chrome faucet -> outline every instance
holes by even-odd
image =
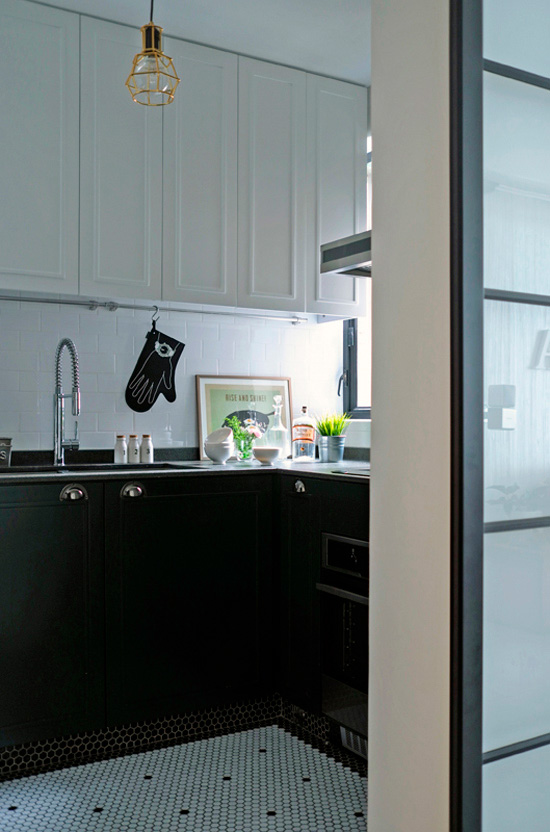
[[[64,465],[64,449],[77,450],[79,446],[78,431],[78,423],[75,419],[75,434],[73,439],[64,439],[64,398],[72,398],[72,414],[78,416],[80,412],[80,390],[78,356],[75,344],[70,338],[63,338],[57,346],[55,356],[55,377],[54,414],[54,465]],[[72,359],[73,383],[72,394],[63,395],[61,364],[62,353],[66,346]]]

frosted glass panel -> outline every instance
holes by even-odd
[[[485,58],[544,76],[550,76],[550,52],[547,35],[550,31],[550,5],[547,0],[524,0],[520,3],[515,0],[483,0],[483,54]]]
[[[483,750],[487,751],[550,732],[550,527],[518,531],[486,534],[484,544],[483,698]]]
[[[485,308],[484,402],[487,406],[501,402],[509,407],[489,407],[485,415],[484,443],[485,463],[485,521],[512,520],[550,515],[550,308],[516,303],[486,301]]]
[[[550,91],[486,73],[484,79],[484,259],[485,285],[489,287],[550,295]]]
[[[545,747],[509,757],[500,761],[488,764],[483,767],[483,832],[547,832],[550,828],[550,747]]]

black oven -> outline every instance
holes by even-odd
[[[321,581],[316,585],[320,595],[321,630],[322,706],[322,711],[338,723],[366,737],[367,733],[368,655],[368,633],[369,547],[367,542],[330,534],[322,534],[322,547]]]

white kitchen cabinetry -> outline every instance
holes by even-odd
[[[180,81],[172,104],[164,108],[163,282],[162,295],[166,300],[237,306],[237,107],[238,59],[236,55],[169,38],[164,41],[164,51],[173,58]]]
[[[0,108],[1,115],[0,138],[0,201],[2,208],[0,227],[0,284],[2,288],[61,293],[76,293],[78,289],[78,174],[79,26],[78,17],[68,12],[19,0],[2,0],[0,7]]]
[[[238,274],[238,305],[242,307],[296,312],[304,310],[305,301],[306,235],[306,74],[289,68],[240,57],[239,64]]]
[[[147,107],[134,103],[124,83],[131,69],[133,57],[142,48],[139,30],[91,18],[81,17],[81,224],[80,293],[86,295],[141,298],[161,298],[162,218],[162,107]]]
[[[364,294],[361,279],[319,276],[319,245],[365,229],[366,179],[367,89],[172,38],[163,41],[181,79],[173,103],[166,107],[144,107],[133,102],[124,82],[141,47],[140,30],[23,0],[2,0],[0,10],[0,105],[2,109],[0,172],[0,288],[101,297],[159,299],[215,306],[354,317],[363,313]]]
[[[346,276],[323,276],[320,272],[320,245],[366,230],[367,134],[367,88],[326,78],[307,74],[307,135],[308,241],[315,241],[308,245],[306,311],[313,313],[350,317],[355,317],[365,314],[365,279]]]

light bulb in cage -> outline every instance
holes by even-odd
[[[153,16],[153,1],[151,7],[151,22],[141,27],[142,37],[142,51],[134,57],[132,69],[126,83],[134,101],[146,106],[161,106],[171,103],[174,97],[174,93],[179,81],[172,59],[162,52],[162,28],[155,26],[152,20]]]

